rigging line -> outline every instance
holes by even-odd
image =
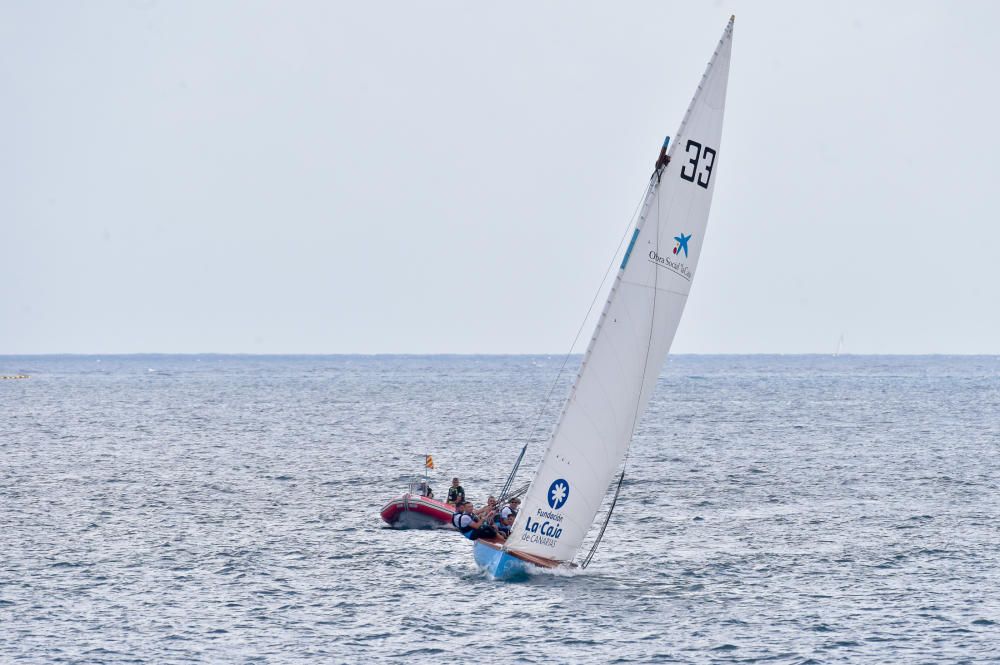
[[[585,315],[577,331],[569,350],[564,357],[561,365],[536,416],[535,421],[525,440],[525,445],[529,444],[537,431],[538,426],[564,370],[597,301],[601,293],[617,257],[625,241],[642,204],[646,197],[649,187],[648,183],[630,217],[618,246],[615,251]],[[521,428],[523,431],[523,425],[528,420],[524,420]]]
[[[528,444],[525,443],[509,475],[498,496],[497,503],[502,504],[506,497],[525,454]]]
[[[639,407],[642,401],[642,395],[655,325],[656,304],[658,292],[658,282],[659,268],[654,270],[654,283],[652,291],[652,305],[651,320],[644,360],[642,376],[639,385],[639,392],[634,413],[629,443],[626,447],[620,478],[611,504],[604,522],[589,552],[581,564],[583,568],[588,567],[596,553],[610,520],[621,490],[628,462],[631,437],[634,432],[638,418]],[[660,225],[661,217],[661,200],[660,191],[656,191],[657,209],[655,232],[655,251],[659,256]],[[662,175],[666,169],[665,165],[657,174],[657,188],[659,188]]]
[[[508,491],[516,476],[517,471],[524,456],[527,448],[538,429],[541,419],[544,414],[575,347],[599,297],[624,243],[640,209],[648,194],[650,184],[647,184],[642,193],[626,225],[619,243],[613,255],[584,317],[552,383],[536,415],[534,423],[525,440],[521,451],[500,493],[501,501]],[[523,430],[528,421],[524,419],[519,429]]]
[[[608,513],[596,538],[594,543],[584,560],[580,564],[581,568],[586,569],[590,564],[603,537],[610,520],[619,496],[625,475],[625,468],[623,466],[612,502],[608,509]]]

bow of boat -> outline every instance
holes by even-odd
[[[474,557],[477,565],[493,579],[500,581],[518,581],[526,579],[530,575],[545,569],[553,569],[566,564],[560,562],[532,555],[504,549],[502,541],[495,539],[488,539],[482,538],[474,541]]]

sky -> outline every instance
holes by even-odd
[[[843,336],[843,353],[1000,353],[1000,216],[996,193],[1000,154],[999,2],[632,2],[628,3],[34,2],[0,2],[0,354],[83,353],[566,353],[582,322],[645,185],[664,135],[673,135],[730,14],[737,14],[726,114],[710,226],[673,353],[832,353]]]

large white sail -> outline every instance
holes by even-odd
[[[668,153],[671,163],[652,177],[636,227],[570,395],[507,543],[506,549],[559,561],[571,561],[580,549],[612,479],[623,461],[635,427],[646,407],[681,318],[701,250],[722,153],[720,143],[730,61],[733,23],[730,19]]]

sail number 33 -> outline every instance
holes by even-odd
[[[681,168],[680,177],[685,180],[696,183],[703,188],[708,188],[716,156],[716,150],[693,140],[688,140],[685,149],[687,156],[691,159]]]

